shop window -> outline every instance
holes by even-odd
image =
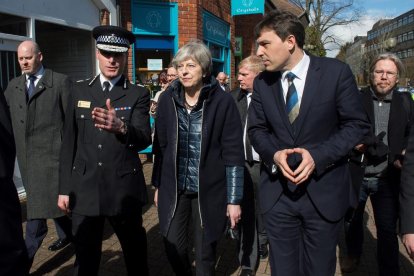
[[[16,52],[8,51],[0,51],[0,63],[2,70],[0,70],[0,85],[3,90],[5,90],[8,84],[8,81],[12,79],[21,74],[21,73],[17,58],[17,54]]]
[[[209,47],[210,51],[212,55],[212,58],[215,59],[221,60],[222,58],[222,53],[223,49],[222,48],[224,47],[221,47],[218,45],[211,43],[210,42]]]
[[[0,13],[0,33],[5,33],[15,35],[23,36],[27,36],[27,18],[16,16],[11,15],[3,13]]]
[[[158,79],[159,75],[162,71],[167,69],[172,60],[173,56],[173,49],[165,49],[161,50],[157,49],[135,49],[135,68],[136,82],[145,85],[150,91],[152,96],[160,90],[159,81]]]

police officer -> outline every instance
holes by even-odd
[[[99,269],[104,222],[107,218],[121,243],[128,275],[148,275],[146,233],[142,225],[142,207],[147,201],[146,187],[138,152],[151,144],[149,117],[149,107],[150,95],[145,88],[131,84],[122,73],[127,62],[127,51],[135,39],[132,33],[122,28],[114,26],[99,26],[93,29],[93,36],[96,40],[96,55],[101,73],[91,80],[76,83],[69,104],[63,139],[64,146],[61,152],[61,179],[58,205],[64,212],[72,214],[73,224],[72,229],[76,251],[75,275],[97,275]]]

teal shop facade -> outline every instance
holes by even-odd
[[[158,84],[158,76],[160,72],[168,67],[179,47],[193,39],[198,39],[204,42],[212,52],[213,60],[213,74],[223,71],[230,76],[230,84],[235,80],[233,48],[234,42],[234,24],[230,13],[231,11],[230,0],[216,1],[200,0],[150,1],[130,0],[130,24],[126,24],[137,38],[131,53],[130,66],[131,70],[128,74],[131,80],[137,83],[142,83],[155,90]]]

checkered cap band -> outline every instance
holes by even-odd
[[[112,45],[104,44],[97,44],[96,47],[100,50],[101,50],[109,52],[127,52],[129,48],[127,47],[116,46]]]
[[[112,44],[121,45],[129,47],[129,42],[127,38],[120,37],[113,35],[101,35],[96,39],[97,43],[107,43]]]
[[[130,44],[128,39],[126,38],[120,37],[113,35],[102,35],[98,37],[97,37],[96,41],[97,45],[97,48],[105,51],[118,52],[124,52],[128,51]]]

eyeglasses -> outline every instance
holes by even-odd
[[[178,76],[174,74],[168,75],[167,73],[167,77],[174,78]]]
[[[397,76],[399,74],[396,72],[392,72],[380,70],[375,70],[374,73],[377,76],[381,76],[381,77],[385,74],[386,77],[389,78],[393,78]]]

